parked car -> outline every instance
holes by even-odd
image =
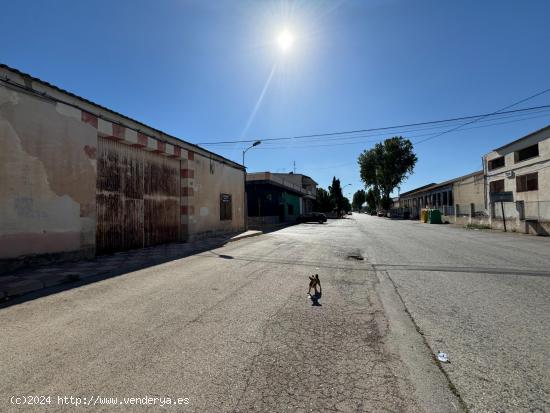
[[[378,210],[377,212],[377,216],[380,217],[385,217],[387,214],[385,210]]]
[[[316,212],[313,212],[309,213],[300,215],[297,219],[297,221],[301,223],[310,222],[317,222],[321,224],[327,221],[327,217],[324,213]]]

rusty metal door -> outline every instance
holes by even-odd
[[[100,254],[131,249],[178,240],[179,222],[179,190],[180,184],[179,161],[109,140],[99,138],[98,146],[97,195],[96,194],[97,213],[96,252]]]

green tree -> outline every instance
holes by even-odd
[[[361,190],[356,191],[353,196],[352,202],[352,206],[353,210],[360,210],[362,206],[366,201],[366,195],[365,191],[361,189]]]
[[[391,204],[390,193],[399,185],[411,174],[417,161],[417,158],[413,151],[413,145],[409,140],[400,136],[396,136],[388,139],[381,143],[377,143],[372,149],[363,151],[358,158],[361,178],[368,188],[372,188],[375,194],[379,194],[379,198],[378,205],[387,210]]]
[[[324,188],[318,187],[316,191],[315,210],[319,212],[329,212],[333,211],[335,207],[329,194]]]
[[[352,206],[348,198],[346,197],[344,197],[343,200],[343,206],[342,210],[347,213],[348,212],[352,210]]]
[[[338,214],[339,214],[344,210],[345,204],[344,198],[341,187],[340,180],[333,176],[332,184],[328,188],[330,197],[336,209]]]
[[[379,196],[375,191],[375,190],[371,188],[366,192],[366,196],[365,196],[367,204],[369,210],[376,210],[379,203]]]

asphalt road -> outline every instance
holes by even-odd
[[[434,353],[441,351],[448,353],[451,362],[443,367],[471,412],[550,412],[550,239],[511,233],[467,230],[447,225],[428,225],[413,221],[393,221],[359,214],[355,217],[362,230],[370,237],[365,249],[380,276],[386,274],[391,277],[416,324]]]
[[[66,411],[281,412],[285,411],[454,412],[468,408],[472,411],[549,411],[548,343],[549,330],[550,244],[547,239],[467,231],[446,226],[434,226],[356,215],[351,219],[332,221],[325,225],[305,224],[229,244],[217,249],[0,309],[0,411]],[[309,274],[319,273],[322,284],[321,306],[312,306],[306,295]],[[51,395],[50,404],[35,406],[11,404],[11,396]],[[440,368],[434,361],[432,352],[440,349],[448,353],[452,362]],[[159,397],[155,405],[138,405],[122,398]],[[83,405],[59,404],[58,396],[79,397]],[[167,398],[187,398],[188,404],[159,406]]]

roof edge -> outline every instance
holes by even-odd
[[[4,69],[14,73],[24,78],[27,78],[34,82],[37,82],[45,86],[53,89],[61,93],[108,112],[116,116],[118,116],[150,129],[157,133],[178,141],[193,148],[199,149],[197,153],[203,152],[210,155],[213,155],[230,164],[240,169],[244,170],[244,166],[223,156],[209,150],[165,132],[149,125],[106,107],[61,88],[48,82],[21,71],[3,63],[0,63],[0,69]]]

